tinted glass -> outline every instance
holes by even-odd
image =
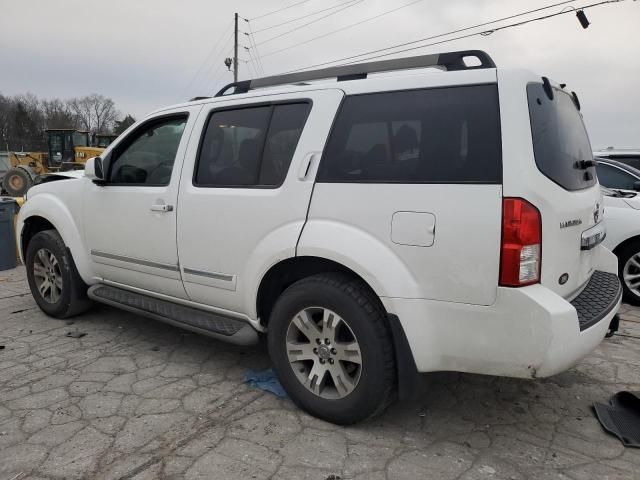
[[[576,107],[570,95],[563,91],[554,88],[554,99],[550,100],[544,90],[542,83],[530,83],[527,88],[531,127],[535,159],[538,168],[543,174],[566,190],[577,190],[586,188],[595,184],[596,178],[594,167],[586,169],[577,167],[577,162],[593,160],[591,145],[580,113]]]
[[[289,167],[310,108],[307,103],[257,107],[215,112],[210,117],[201,146],[194,184],[201,186],[221,186],[230,187],[253,186],[278,186],[283,182]]]
[[[275,105],[265,145],[258,184],[268,186],[276,186],[281,184],[285,178],[303,128],[311,106],[305,103],[301,104]]]
[[[75,132],[74,134],[73,132],[73,137],[74,145],[77,146],[84,146],[84,147],[88,146],[88,134],[84,133]]]
[[[154,122],[140,130],[135,131],[131,140],[126,140],[124,145],[115,152],[109,178],[109,183],[145,185],[167,185],[170,180],[175,158],[187,119],[186,115]]]
[[[612,155],[608,157],[635,168],[640,170],[640,156],[620,155]]]
[[[597,172],[597,176],[600,184],[608,188],[634,190],[634,182],[640,181],[630,174],[618,168],[601,163],[596,166]]]
[[[322,182],[414,183],[501,183],[501,143],[497,88],[494,84],[360,95],[348,97],[340,110],[322,159],[318,180]]]

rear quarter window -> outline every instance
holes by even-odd
[[[571,191],[584,189],[593,186],[596,182],[595,167],[585,169],[577,167],[580,161],[593,161],[591,145],[581,115],[569,93],[553,87],[553,99],[548,98],[542,83],[529,83],[527,87],[527,91],[533,146],[536,165],[543,174],[564,189]]]
[[[339,112],[323,155],[318,176],[318,182],[336,183],[502,183],[501,140],[497,85],[476,85],[358,95],[346,98]]]

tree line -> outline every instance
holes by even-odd
[[[63,100],[59,99],[40,99],[32,94],[5,96],[0,93],[0,150],[17,151],[43,151],[47,149],[46,129],[55,129],[68,128],[89,131],[93,133],[111,133],[120,134],[136,121],[131,115],[127,115],[123,118],[116,108],[113,100],[102,95],[95,94]]]

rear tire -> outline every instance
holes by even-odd
[[[617,252],[618,260],[618,267],[619,277],[622,284],[624,301],[634,305],[640,305],[640,239],[637,239],[624,246],[621,250]]]
[[[381,413],[393,398],[396,381],[392,338],[384,310],[375,296],[362,281],[337,272],[312,276],[294,283],[279,297],[271,314],[268,326],[268,347],[275,370],[284,388],[295,403],[310,414],[327,421],[343,425],[353,424]]]
[[[14,168],[9,169],[3,178],[2,185],[3,189],[12,197],[20,197],[25,195],[25,194],[33,184],[33,180],[29,173],[22,168],[12,167]]]
[[[33,296],[38,305],[47,315],[58,318],[65,318],[82,313],[91,306],[91,301],[86,297],[87,286],[79,276],[71,255],[59,234],[55,229],[38,232],[30,241],[25,256],[28,282]]]

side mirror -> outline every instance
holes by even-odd
[[[635,181],[633,184],[633,190],[638,191],[640,191],[640,181]]]
[[[106,173],[108,169],[109,155],[103,157],[95,157],[91,158],[86,162],[84,171],[86,177],[91,179],[96,185],[105,185],[106,181]]]

